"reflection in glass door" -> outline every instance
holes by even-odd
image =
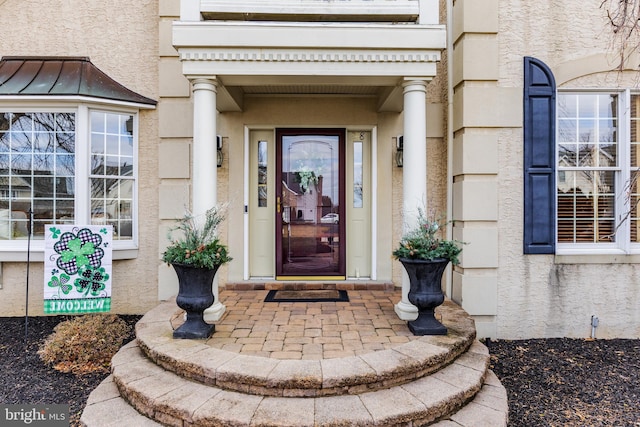
[[[339,129],[280,129],[276,131],[277,141],[277,183],[276,194],[277,276],[299,276],[336,277],[345,275],[344,184],[344,129]]]

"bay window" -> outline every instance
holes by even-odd
[[[74,108],[7,108],[0,111],[0,235],[0,251],[23,249],[28,236],[29,211],[33,216],[32,238],[37,250],[44,237],[46,224],[107,224],[113,226],[114,249],[134,249],[136,244],[135,229],[137,159],[136,110],[104,110],[80,104]]]

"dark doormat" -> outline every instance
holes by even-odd
[[[267,302],[349,302],[347,291],[343,290],[271,290],[268,293],[264,301]]]

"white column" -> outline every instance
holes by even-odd
[[[216,104],[217,84],[216,79],[202,78],[192,80],[194,107],[192,157],[192,211],[196,218],[202,219],[206,211],[217,204],[217,189]],[[214,304],[206,310],[204,314],[207,321],[214,321],[219,320],[226,308],[219,300],[218,280],[217,274],[213,284]]]
[[[418,212],[419,208],[426,209],[427,197],[426,108],[426,80],[408,80],[403,84],[404,92],[404,113],[403,148],[403,233],[417,225]],[[418,314],[418,309],[408,301],[409,279],[407,274],[403,267],[402,290],[402,300],[395,305],[395,311],[401,320],[414,320]]]
[[[197,218],[217,203],[216,117],[216,103],[217,85],[215,80],[209,79],[197,79],[192,81],[194,106],[192,160],[192,177],[193,213]]]

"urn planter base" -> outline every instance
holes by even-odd
[[[215,325],[209,324],[204,321],[202,313],[198,316],[197,314],[191,316],[187,312],[187,321],[179,327],[173,331],[173,339],[207,339],[215,332]]]
[[[419,310],[418,319],[408,322],[408,329],[415,335],[421,336],[422,335],[447,335],[447,328],[435,318],[433,310],[423,312]]]

